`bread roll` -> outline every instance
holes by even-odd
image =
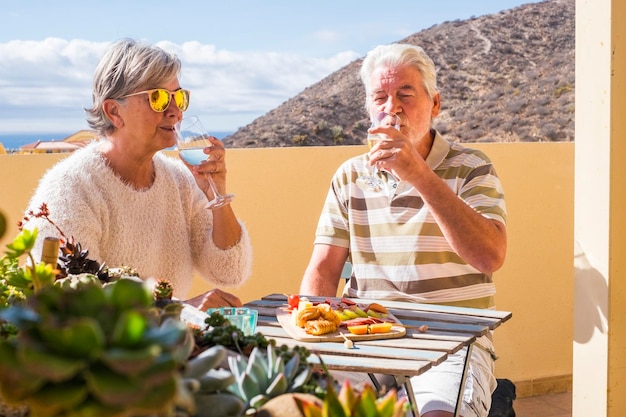
[[[307,334],[316,335],[321,335],[333,332],[337,330],[338,326],[334,323],[325,319],[320,318],[320,319],[310,321],[306,322],[304,329]]]
[[[298,311],[296,318],[296,326],[303,328],[308,321],[314,320],[320,317],[320,311],[315,307],[309,307]]]

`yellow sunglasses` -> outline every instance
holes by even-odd
[[[154,89],[142,91],[123,96],[120,98],[125,98],[142,94],[148,94],[151,108],[156,112],[163,112],[169,107],[172,95],[178,108],[182,111],[186,111],[189,105],[190,91],[185,89],[180,89],[173,92],[166,89],[158,88],[160,89]]]

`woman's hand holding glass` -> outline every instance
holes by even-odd
[[[193,173],[201,175],[202,180],[207,181],[204,187],[199,181],[199,186],[205,190],[208,188],[213,197],[208,206],[211,209],[216,209],[230,203],[235,196],[231,194],[222,195],[213,179],[215,176],[218,180],[223,190],[225,183],[224,149],[219,140],[209,135],[198,118],[194,116],[191,117],[184,118],[176,127],[177,146],[180,156],[185,162],[193,167]]]

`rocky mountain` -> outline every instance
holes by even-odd
[[[438,24],[398,41],[422,46],[438,67],[438,84],[442,99],[442,110],[434,126],[451,141],[468,142],[515,142],[574,141],[574,100],[575,0],[547,0],[488,15]],[[345,66],[224,139],[226,147],[267,147],[347,145],[362,144],[369,124],[364,108],[364,91],[358,75],[362,58]]]

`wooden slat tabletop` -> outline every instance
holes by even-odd
[[[282,294],[273,294],[249,302],[245,305],[258,311],[257,330],[270,339],[275,339],[278,345],[303,346],[316,354],[310,356],[310,361],[315,362],[321,357],[326,366],[332,370],[385,374],[408,377],[421,374],[432,367],[445,361],[448,356],[473,343],[476,338],[488,333],[510,318],[512,313],[497,311],[410,303],[383,301],[374,301],[383,305],[407,327],[406,334],[403,338],[360,341],[354,342],[355,348],[349,349],[339,342],[305,342],[291,338],[281,326],[276,317],[277,308],[286,307],[287,297]],[[312,302],[324,302],[327,297],[308,297]],[[352,299],[352,301],[362,304],[375,302],[370,300]],[[416,330],[423,325],[429,326],[425,333]]]
[[[320,354],[325,365],[330,369],[340,371],[355,372],[376,373],[388,375],[405,376],[416,376],[422,374],[432,367],[431,361],[415,360],[402,360],[377,358],[375,361],[369,360],[364,361],[363,357],[351,356],[343,356]],[[315,363],[319,363],[318,359],[316,355],[309,356],[309,362]]]
[[[413,303],[357,299],[349,299],[359,304],[379,303],[386,307],[406,327],[406,335],[400,338],[360,341],[354,342],[354,348],[350,349],[340,342],[305,342],[291,338],[276,318],[277,309],[286,306],[287,298],[284,294],[272,294],[250,302],[245,305],[258,311],[257,330],[270,339],[275,339],[278,345],[303,346],[315,354],[309,356],[309,362],[317,363],[321,360],[329,370],[392,375],[404,380],[405,388],[411,390],[409,377],[419,375],[446,360],[448,356],[473,343],[476,338],[487,334],[512,317],[510,312]],[[338,298],[316,297],[308,297],[312,302],[338,301]],[[425,332],[417,330],[424,325],[428,326]]]
[[[352,356],[414,360],[427,360],[433,363],[438,364],[447,358],[447,352],[440,349],[434,349],[428,350],[422,349],[418,349],[411,345],[411,339],[386,339],[354,342],[354,348],[350,349],[345,347],[343,343],[331,342],[306,342],[292,339],[282,328],[278,328],[271,326],[260,326],[256,329],[267,337],[275,339],[278,344],[285,345],[290,347],[297,346],[302,346],[311,351],[337,355],[342,356]]]
[[[404,318],[414,320],[421,321],[461,323],[483,327],[487,327],[492,330],[512,317],[512,313],[506,311],[502,311],[487,309],[481,309],[425,304],[401,302],[359,299],[348,299],[361,304],[368,304],[374,302],[380,303],[384,305],[388,308],[390,312],[400,319]],[[286,296],[282,294],[272,294],[255,301],[257,306],[272,309],[286,305]],[[322,302],[329,297],[308,297],[311,301],[318,302]]]

